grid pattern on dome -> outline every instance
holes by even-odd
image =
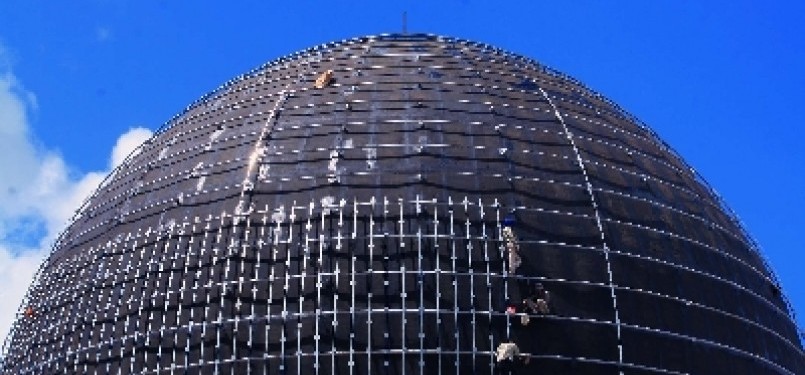
[[[501,343],[516,343],[520,351],[512,373],[744,374],[805,372],[802,347],[786,301],[753,242],[708,186],[648,128],[578,82],[527,59],[482,44],[428,35],[396,35],[360,38],[319,46],[275,61],[239,77],[191,105],[128,158],[83,206],[36,277],[4,347],[1,369],[6,373],[101,373],[346,374],[491,373],[501,370],[494,353]],[[509,303],[525,299],[537,282],[550,292],[550,312],[542,314],[507,312]],[[317,90],[312,83],[326,70],[333,70],[333,84]]]

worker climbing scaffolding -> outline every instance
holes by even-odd
[[[517,268],[519,268],[522,263],[522,260],[519,254],[519,246],[518,241],[511,226],[505,226],[502,231],[502,234],[505,245],[506,251],[507,252],[509,273],[516,273]]]
[[[314,88],[321,89],[330,85],[334,79],[333,76],[333,72],[332,70],[328,70],[318,76],[314,84]]]
[[[531,294],[522,301],[524,313],[521,317],[521,324],[525,326],[529,324],[530,320],[530,315],[545,315],[550,313],[550,309],[549,305],[550,299],[550,294],[541,283],[535,283]]]
[[[530,356],[526,353],[521,353],[521,352],[517,344],[513,342],[504,342],[497,347],[496,354],[496,362],[498,363],[497,372],[501,374],[508,374],[517,369],[520,365],[527,365],[530,361]]]
[[[548,291],[544,289],[543,283],[536,283],[534,287],[533,294],[524,300],[525,303],[531,311],[535,313],[544,315],[549,313],[550,311],[549,305],[550,301],[550,295]]]

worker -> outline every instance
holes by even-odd
[[[533,314],[544,315],[550,313],[549,305],[550,295],[548,291],[544,289],[544,286],[540,283],[536,283],[534,287],[531,295],[523,300],[524,309],[524,313],[521,317],[521,324],[525,326],[529,324],[530,320],[530,315]]]
[[[498,347],[496,353],[496,361],[499,362],[506,360],[512,361],[520,354],[518,346],[515,343],[509,342],[507,343],[501,343]]]
[[[519,254],[519,245],[516,237],[511,227],[503,227],[502,236],[504,240],[508,255],[509,273],[515,273],[517,269],[522,264],[522,260]]]
[[[536,283],[534,287],[533,292],[530,296],[522,302],[527,306],[527,309],[536,314],[540,314],[544,315],[550,313],[549,305],[550,299],[550,295],[548,291],[544,289],[544,286],[540,283]]]
[[[316,80],[314,84],[314,87],[318,89],[325,88],[323,87],[329,86],[333,79],[333,71],[331,70],[327,70],[327,71],[321,74]]]
[[[503,374],[507,374],[514,370],[516,365],[522,364],[527,365],[530,361],[530,356],[528,355],[521,354],[519,347],[514,342],[506,342],[499,345],[496,351],[496,362],[498,363],[497,372]]]

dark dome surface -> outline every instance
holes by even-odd
[[[4,347],[3,373],[300,374],[482,374],[504,371],[531,374],[804,374],[805,360],[790,307],[753,241],[700,177],[646,126],[580,82],[528,59],[482,44],[432,35],[384,35],[326,44],[276,60],[225,84],[178,114],[113,172],[78,212],[35,278]],[[504,342],[516,344],[521,355],[497,363],[496,352]],[[314,82],[332,69],[332,81],[317,89]]]

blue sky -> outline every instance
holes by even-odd
[[[324,42],[361,35],[401,31],[401,12],[408,11],[408,31],[436,33],[486,42],[535,59],[575,77],[610,98],[648,124],[706,178],[743,220],[749,232],[758,240],[797,311],[800,326],[805,326],[805,153],[805,105],[805,6],[802,2],[712,1],[628,1],[608,2],[526,1],[495,5],[479,1],[397,2],[385,7],[376,2],[347,2],[325,5],[310,1],[292,1],[274,8],[263,1],[205,2],[98,0],[4,0],[0,2],[0,285],[0,337],[4,336],[8,315],[13,313],[41,256],[72,210],[124,154],[189,103],[229,79],[279,56]]]

